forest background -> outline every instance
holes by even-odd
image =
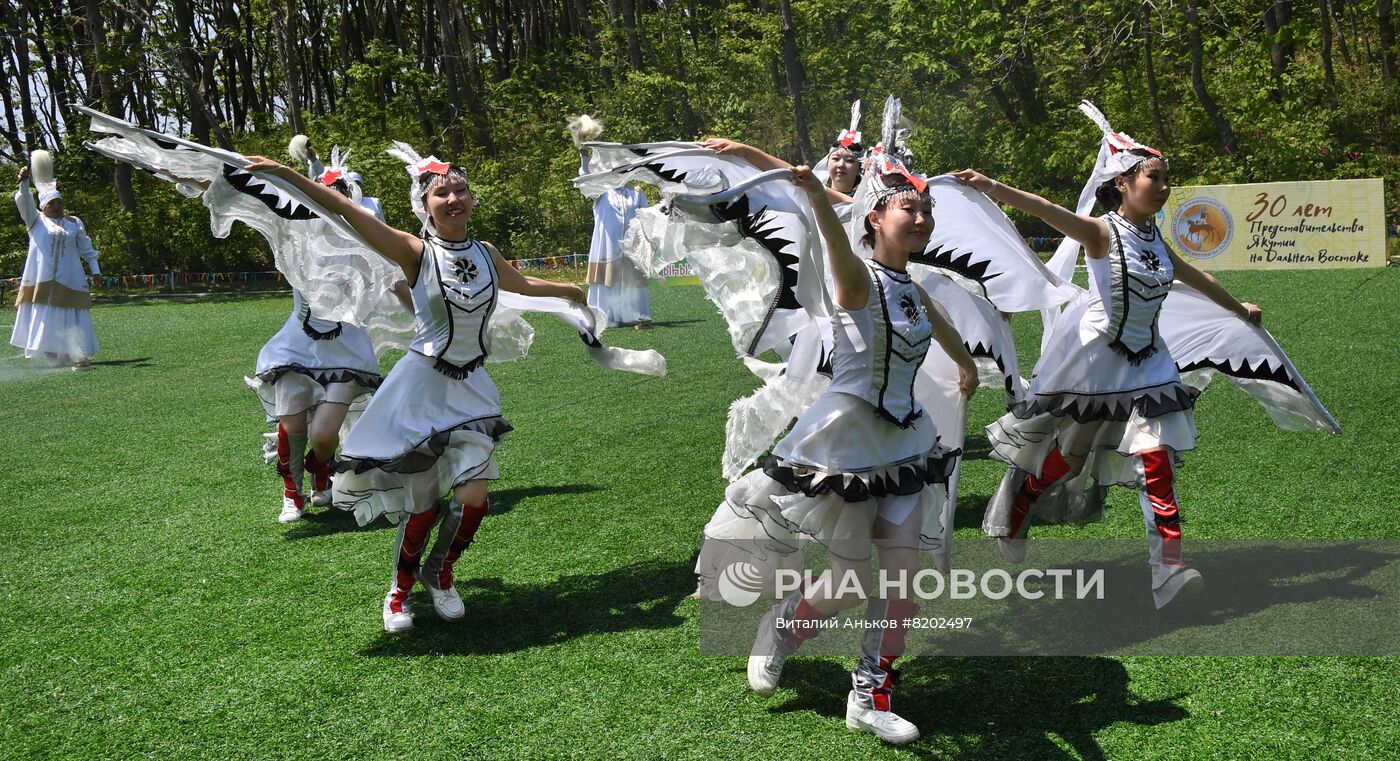
[[[52,149],[68,208],[83,218],[103,258],[103,273],[270,269],[267,246],[246,227],[214,245],[206,211],[162,182],[83,150],[89,126],[68,104],[80,103],[204,143],[285,160],[289,136],[305,131],[325,156],[333,144],[353,149],[351,166],[365,175],[367,193],[383,198],[390,223],[414,231],[403,166],[383,152],[395,138],[468,168],[478,198],[472,232],[518,258],[586,252],[592,224],[589,203],[568,184],[579,163],[563,128],[569,114],[594,113],[608,126],[602,139],[627,142],[723,136],[748,142],[796,163],[816,161],[848,119],[851,101],[864,100],[866,143],[879,131],[879,107],[888,92],[902,97],[919,171],[939,173],[971,166],[1067,205],[1074,202],[1097,150],[1098,130],[1073,108],[1084,97],[1101,106],[1116,127],[1168,153],[1176,185],[1379,177],[1385,179],[1387,225],[1400,222],[1400,88],[1392,0],[1156,0],[735,0],[173,0],[8,0],[0,5],[0,59],[6,72],[0,131],[0,176],[11,177],[30,149]],[[17,213],[0,217],[0,276],[18,276],[28,243]],[[1015,218],[1027,237],[1054,234],[1036,221]]]

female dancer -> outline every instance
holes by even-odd
[[[412,628],[412,589],[422,580],[441,619],[462,619],[466,609],[452,581],[453,564],[471,541],[488,508],[487,483],[499,476],[492,453],[510,426],[501,413],[498,391],[485,371],[487,325],[501,289],[532,296],[557,296],[582,304],[586,297],[577,286],[524,277],[488,243],[470,239],[467,226],[475,203],[463,169],[430,157],[408,167],[414,180],[413,203],[427,214],[426,232],[422,238],[389,227],[345,197],[269,159],[253,156],[245,169],[275,174],[345,221],[379,254],[402,269],[411,290],[418,330],[407,355],[394,367],[344,443],[334,489],[336,506],[355,509],[362,518],[385,513],[392,521],[407,512],[399,527],[395,557],[395,571],[381,611],[386,632],[400,632]],[[442,525],[430,551],[427,546],[428,534],[439,521]]]
[[[1117,134],[1096,172],[1096,198],[1107,212],[1098,218],[1078,214],[967,169],[954,176],[997,201],[1040,218],[1084,246],[1090,289],[1062,313],[1051,328],[1025,399],[986,429],[993,455],[1012,466],[989,506],[985,529],[998,539],[1007,560],[1022,561],[1032,509],[1054,520],[1082,518],[1101,509],[1107,485],[1118,484],[1141,489],[1140,503],[1148,537],[1154,601],[1159,609],[1184,592],[1202,587],[1201,573],[1182,562],[1180,516],[1172,480],[1182,452],[1195,448],[1195,431],[1192,410],[1198,390],[1183,383],[1159,330],[1158,314],[1175,278],[1246,321],[1258,325],[1262,312],[1256,305],[1238,302],[1212,277],[1180,258],[1168,247],[1153,220],[1170,195],[1167,163],[1160,153]],[[1009,514],[1006,528],[995,518]]]
[[[88,277],[84,275],[82,262],[86,262],[92,277],[99,277],[98,256],[80,218],[65,215],[64,202],[52,177],[51,160],[47,151],[34,151],[30,166],[23,167],[18,174],[19,187],[13,199],[28,231],[29,247],[16,304],[17,310],[10,343],[23,349],[26,359],[42,355],[52,366],[71,364],[73,370],[91,370],[91,358],[99,349],[90,314],[91,300]],[[30,190],[31,172],[40,192],[37,206]]]
[[[853,575],[862,591],[871,589],[871,544],[879,549],[881,570],[911,578],[919,569],[918,552],[930,550],[937,535],[944,484],[958,454],[938,446],[937,431],[912,395],[913,378],[934,339],[959,364],[961,390],[970,395],[978,383],[976,365],[945,316],[904,271],[911,251],[923,251],[932,231],[932,205],[924,178],[911,176],[894,160],[876,163],[866,182],[876,183],[862,243],[874,250],[868,262],[857,257],[823,186],[806,166],[794,169],[794,179],[810,200],[827,246],[835,295],[833,379],[829,389],[800,416],[763,465],[733,483],[707,529],[698,567],[734,559],[736,550],[762,574],[771,573],[808,538],[826,546],[837,583],[800,590],[781,600],[761,621],[747,671],[750,687],[764,696],[774,692],[785,658],[817,632],[816,623],[860,602],[839,582]],[[918,728],[891,711],[894,660],[904,653],[904,624],[918,607],[910,598],[873,596],[866,616],[879,624],[868,629],[847,702],[846,726],[900,745],[918,738]],[[769,538],[760,546],[742,549],[755,536]],[[702,576],[702,596],[715,579]]]
[[[284,482],[283,505],[277,521],[285,523],[301,520],[307,511],[303,489],[303,472],[312,473],[311,505],[330,505],[333,463],[342,424],[352,403],[382,384],[379,366],[369,334],[360,326],[316,317],[303,294],[293,287],[293,309],[284,325],[259,351],[255,376],[245,380],[258,396],[270,421],[276,420],[275,465]],[[296,136],[289,147],[291,153],[307,161],[311,178],[358,204],[382,221],[383,216],[376,198],[364,197],[357,173],[350,172],[337,148],[333,153],[330,167],[322,164],[305,136]],[[411,311],[406,283],[397,282],[394,290]]]

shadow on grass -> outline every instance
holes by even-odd
[[[681,319],[679,320],[670,320],[654,321],[650,323],[652,328],[666,328],[683,327],[696,324],[701,324],[706,321],[702,319]],[[646,332],[646,328],[638,330],[630,326],[613,328],[617,330],[628,329],[636,330],[636,332]]]
[[[396,528],[384,520],[377,520],[366,526],[359,527],[353,513],[341,510],[312,508],[306,515],[283,535],[286,540],[295,541],[319,537],[336,533],[390,529]],[[489,492],[490,503],[487,520],[511,511],[521,501],[534,497],[561,494],[580,494],[598,491],[600,487],[584,484],[571,484],[558,486],[537,485]]]
[[[980,527],[989,501],[990,495],[962,493],[957,494],[957,503],[954,513],[954,528]]]
[[[963,453],[961,458],[965,461],[972,459],[988,459],[991,452],[990,442],[985,435],[966,436],[962,449]]]
[[[352,512],[329,508],[310,507],[304,517],[284,533],[284,539],[288,541],[296,541],[315,538],[333,534],[363,531],[367,532],[396,528],[385,520],[377,520],[366,526],[359,526]]]
[[[150,357],[141,357],[139,358],[113,360],[93,361],[92,364],[98,367],[130,367],[143,368],[155,366]]]
[[[894,711],[918,725],[924,736],[905,748],[922,758],[999,759],[1107,759],[1092,734],[1119,723],[1153,726],[1187,719],[1190,713],[1177,703],[1183,696],[1149,701],[1136,697],[1129,688],[1129,676],[1120,661],[1106,657],[939,658],[910,658],[901,662],[900,682],[894,693]],[[851,678],[841,663],[832,659],[796,658],[786,663],[781,688],[797,694],[768,710],[775,713],[807,711],[842,722]]]
[[[578,574],[539,584],[514,584],[499,578],[474,578],[459,576],[457,583],[467,610],[464,621],[447,624],[437,619],[425,592],[416,595],[415,629],[402,635],[383,635],[361,654],[370,657],[407,657],[431,655],[501,654],[555,644],[588,635],[681,627],[685,620],[675,612],[676,606],[694,590],[695,579],[691,563],[652,561],[633,564],[594,575]],[[459,565],[460,570],[470,574],[470,563]]]
[[[534,497],[560,495],[584,494],[599,491],[600,487],[587,484],[568,484],[566,485],[538,485],[526,487],[519,487],[489,492],[489,507],[488,518],[510,512],[519,503]]]

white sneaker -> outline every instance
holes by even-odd
[[[770,654],[749,656],[747,670],[748,684],[753,691],[764,696],[774,695],[786,656],[781,654]]]
[[[1191,597],[1203,590],[1204,582],[1202,574],[1194,568],[1187,568],[1166,580],[1161,586],[1153,590],[1153,596],[1156,609],[1160,610],[1176,600],[1181,600]]]
[[[294,498],[284,496],[282,508],[278,516],[278,522],[284,524],[294,522],[302,519],[305,515],[305,511],[304,507],[298,507]]]
[[[385,597],[382,612],[384,631],[391,633],[397,633],[413,629],[412,608],[412,596],[407,597],[403,603],[401,612],[395,612],[391,610],[391,605],[393,589]]]
[[[446,589],[439,589],[420,577],[420,580],[428,591],[436,613],[444,621],[450,622],[462,619],[465,614],[465,606],[454,584]]]
[[[846,716],[846,725],[849,730],[868,732],[873,734],[883,741],[895,745],[904,745],[919,738],[920,732],[915,725],[891,711],[880,711],[873,708],[864,708],[858,701],[856,692],[852,690],[848,695],[848,702]]]
[[[323,507],[331,505],[333,498],[333,491],[329,490],[313,491],[310,501],[310,504],[314,506]]]

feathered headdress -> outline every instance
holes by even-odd
[[[443,161],[434,156],[422,157],[409,145],[400,141],[394,141],[395,147],[386,151],[391,156],[399,159],[405,163],[405,168],[411,179],[410,196],[413,210],[423,224],[431,230],[436,229],[426,210],[425,200],[433,185],[441,179],[454,176],[469,185],[465,170]],[[473,207],[480,201],[473,197]]]
[[[1115,132],[1104,114],[1088,100],[1082,100],[1078,108],[1100,128],[1103,136],[1095,166],[1081,196],[1081,204],[1086,197],[1093,199],[1095,189],[1110,179],[1129,172],[1139,164],[1150,159],[1160,159],[1165,163],[1166,159],[1160,151],[1138,142],[1125,133]]]
[[[891,96],[887,97],[882,120],[881,141],[867,153],[864,165],[863,177],[854,200],[847,232],[854,249],[859,251],[858,243],[865,234],[864,222],[868,213],[895,196],[910,193],[923,197],[930,197],[927,177],[913,172],[910,167],[912,156],[905,143],[910,134],[909,128],[901,128],[901,101]],[[899,175],[904,181],[887,184],[885,177]]]
[[[30,162],[31,180],[38,193],[38,205],[40,210],[51,201],[61,197],[54,174],[51,154],[45,150],[35,150],[30,155]]]
[[[854,154],[858,162],[864,158],[865,150],[862,144],[862,134],[858,129],[861,113],[861,103],[858,99],[852,104],[850,126],[839,133],[826,154],[813,168],[813,172],[824,184],[830,181],[829,162],[831,155],[836,151],[842,149],[847,150]]]

